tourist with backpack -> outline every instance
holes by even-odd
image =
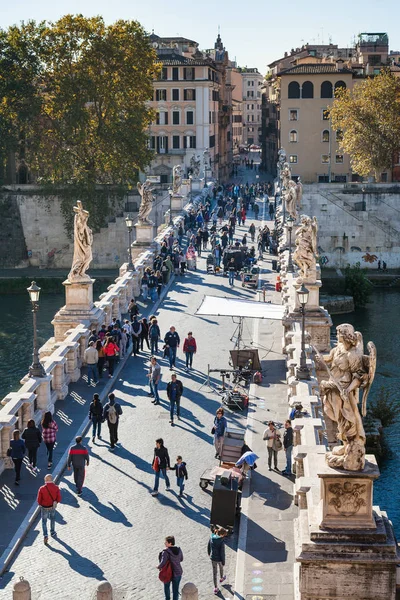
[[[122,413],[122,409],[119,403],[115,402],[115,396],[113,392],[108,395],[109,402],[105,405],[103,414],[104,418],[108,425],[110,436],[110,449],[113,450],[115,446],[118,441],[118,430],[119,418]]]
[[[224,575],[225,555],[225,542],[224,538],[227,536],[228,532],[224,527],[215,526],[212,530],[207,549],[209,555],[212,562],[214,586],[214,594],[219,595],[218,580],[218,567],[220,572],[220,583],[223,583],[226,579],[226,575]]]
[[[159,573],[159,578],[164,584],[164,588],[165,600],[171,600],[170,589],[172,583],[172,600],[178,600],[179,596],[179,587],[183,572],[181,564],[183,560],[183,554],[181,548],[175,545],[175,536],[167,536],[165,539],[165,549],[159,553],[159,563],[158,567]]]

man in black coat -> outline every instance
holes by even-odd
[[[285,450],[286,458],[286,468],[282,472],[283,475],[292,475],[292,461],[293,439],[293,430],[291,425],[291,421],[289,418],[285,423],[285,430],[283,440],[283,445]]]
[[[180,402],[183,391],[183,386],[181,381],[176,379],[178,378],[174,372],[171,376],[171,381],[167,385],[167,395],[170,402],[170,423],[172,427],[174,424],[174,409],[176,404],[176,412],[178,420],[180,420]]]

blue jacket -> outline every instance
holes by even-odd
[[[173,348],[177,347],[180,343],[180,338],[177,332],[173,332],[173,333],[169,331],[165,336],[164,341],[168,346]]]
[[[217,562],[221,562],[224,566],[225,562],[225,546],[224,537],[219,536],[213,533],[212,533],[208,543],[208,553],[211,560]]]
[[[24,457],[26,449],[25,443],[23,439],[18,439],[20,440],[11,440],[10,442],[10,446],[12,450],[11,454],[11,458],[14,459],[21,459]]]
[[[224,416],[219,419],[216,416],[214,420],[215,434],[218,437],[223,437],[227,426],[227,421],[225,417]]]

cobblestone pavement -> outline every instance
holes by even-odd
[[[165,536],[173,534],[184,553],[183,582],[192,581],[199,587],[201,599],[213,597],[212,572],[206,549],[209,533],[210,490],[202,491],[199,486],[200,475],[208,467],[216,464],[210,431],[216,409],[220,404],[219,395],[200,388],[205,379],[208,363],[217,368],[227,368],[232,335],[236,326],[230,318],[199,317],[193,316],[205,293],[231,297],[253,298],[255,293],[238,286],[231,290],[225,277],[205,274],[205,258],[200,258],[198,272],[193,272],[174,283],[159,312],[159,321],[163,334],[174,323],[182,339],[191,329],[199,345],[193,371],[187,375],[183,370],[182,351],[178,352],[177,371],[185,389],[182,405],[182,420],[173,427],[169,425],[165,388],[171,375],[166,362],[162,360],[161,406],[155,407],[147,396],[145,367],[150,353],[129,360],[115,386],[115,391],[124,411],[120,425],[119,438],[121,443],[116,452],[110,452],[105,428],[102,440],[93,444],[86,436],[91,458],[82,498],[76,498],[71,476],[67,474],[61,482],[62,496],[57,525],[58,539],[44,547],[39,522],[28,534],[22,548],[2,580],[6,590],[0,591],[0,598],[10,598],[11,582],[22,576],[32,583],[32,600],[49,600],[59,596],[61,589],[63,599],[90,598],[98,580],[108,579],[118,592],[117,598],[137,599],[162,598],[162,588],[157,576],[157,558]],[[172,490],[166,493],[163,481],[160,482],[160,495],[156,498],[150,497],[154,476],[151,470],[154,442],[158,436],[163,436],[172,460],[180,453],[188,464],[189,478],[184,499],[178,499],[175,480],[171,478]],[[231,598],[236,564],[236,536],[228,540],[227,565],[227,582],[221,597]],[[243,418],[233,413],[228,417],[239,424]],[[248,221],[245,228],[238,228],[239,239],[250,225]]]

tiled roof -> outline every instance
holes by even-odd
[[[319,74],[337,74],[344,73],[349,74],[353,72],[352,70],[345,67],[338,71],[335,63],[316,63],[318,64],[304,63],[284,70],[278,73],[278,76],[286,75]]]
[[[206,58],[202,58],[194,59],[183,56],[175,53],[171,51],[171,53],[159,53],[158,58],[163,65],[170,66],[213,66],[213,62],[212,59]]]

